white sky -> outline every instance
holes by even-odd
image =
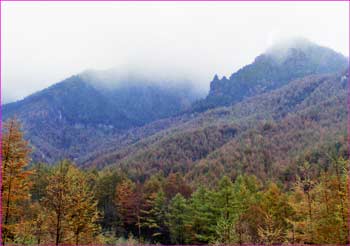
[[[329,47],[348,56],[349,52],[349,2],[343,2],[10,2],[2,2],[1,28],[2,40],[2,99],[4,103],[19,99],[72,75],[87,69],[107,69],[113,67],[141,70],[150,74],[164,73],[170,76],[187,76],[195,80],[199,87],[207,89],[211,80],[215,73],[228,76],[244,65],[252,62],[254,58],[275,42],[290,37],[304,37],[319,44]]]

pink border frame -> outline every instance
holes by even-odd
[[[1,13],[2,1],[0,0],[0,146],[1,150],[0,155],[1,156],[0,163],[0,169],[1,167],[0,174],[0,187],[2,187],[2,80],[2,66],[1,61],[2,63],[1,40],[2,40],[1,36],[2,32],[1,30],[2,24],[1,22],[2,18]],[[0,191],[0,245],[2,245],[3,244],[2,239],[2,216],[3,218],[2,209],[2,194]]]
[[[347,127],[347,142],[348,146],[347,147],[348,151],[348,155],[350,155],[350,80],[349,71],[348,76],[348,91],[347,100],[348,98],[347,105],[347,112],[348,116]],[[347,186],[347,191],[349,195],[350,193],[350,182],[349,178],[350,176],[350,158],[348,158],[348,167]],[[347,218],[348,228],[348,242],[350,242],[350,208],[348,208],[348,214]],[[350,39],[350,2],[348,2],[348,6],[349,30],[348,36]],[[349,54],[348,58],[349,64],[348,68],[350,72],[350,40],[349,42]],[[349,196],[348,199],[350,199]]]
[[[335,2],[333,1],[342,2],[348,2],[349,31],[348,36],[350,39],[350,0],[242,0],[178,0],[34,0],[37,2],[56,2],[60,1],[71,2],[76,1],[80,2],[83,1],[92,2],[90,1],[103,2],[120,1],[124,2],[133,1],[139,2],[162,1],[170,1],[193,2],[201,2],[205,1],[218,2],[225,2],[229,1],[244,2]],[[348,76],[348,85],[347,108],[348,115],[347,130],[347,145],[349,156],[350,154],[350,90],[350,76]],[[2,61],[0,56],[0,148],[2,150],[2,90]],[[0,55],[1,57],[1,34],[2,34],[1,30],[2,22],[1,13],[2,2],[11,2],[15,1],[28,2],[35,2],[32,0],[0,0]],[[2,195],[0,191],[0,245],[3,245],[2,240]],[[348,194],[350,194],[350,155],[348,161],[348,175],[347,184]],[[348,229],[350,226],[350,209],[348,209],[348,219],[347,217]],[[247,246],[260,245],[265,245],[263,244],[229,244],[232,245],[243,245]],[[349,54],[348,58],[349,64],[348,68],[350,71],[350,40],[349,43]],[[2,172],[0,170],[0,188],[2,185]],[[350,229],[349,228],[348,234],[348,241],[350,246]],[[300,245],[302,244],[284,244],[282,245],[291,246]],[[313,244],[318,246],[325,245],[337,245],[335,244]],[[2,159],[1,157],[0,164],[1,170],[2,170]],[[54,245],[52,244],[41,244],[44,245]],[[93,245],[101,245],[99,244],[90,244]],[[2,152],[0,152],[0,156],[2,156]],[[130,245],[125,244],[125,246],[129,246]],[[61,244],[64,245],[70,245],[68,244]],[[152,244],[146,244],[150,246]],[[122,244],[119,246],[124,246]],[[226,244],[221,244],[222,246]]]

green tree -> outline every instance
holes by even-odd
[[[187,243],[188,235],[188,230],[189,226],[188,219],[188,208],[186,199],[180,194],[179,193],[170,201],[169,206],[169,212],[167,216],[168,225],[170,233],[170,238],[172,243],[177,244],[183,244]]]
[[[214,208],[215,201],[213,192],[212,192],[201,186],[192,194],[190,201],[189,208],[191,212],[191,217],[190,222],[192,231],[194,235],[192,236],[194,237],[192,243],[199,244],[208,243],[214,241],[215,237],[216,229],[216,220],[219,215],[218,210]]]
[[[96,199],[98,202],[98,208],[101,212],[103,217],[100,220],[101,225],[104,230],[109,231],[113,231],[113,233],[116,233],[118,228],[122,227],[121,217],[118,213],[115,202],[116,193],[116,186],[122,182],[125,178],[125,175],[118,171],[114,170],[110,170],[106,169],[106,170],[101,171],[98,175],[94,188],[94,192]]]
[[[255,176],[246,176],[239,175],[234,183],[234,195],[233,206],[235,214],[238,218],[235,227],[235,231],[237,239],[237,243],[251,243],[257,241],[257,234],[255,229],[256,223],[248,223],[251,215],[250,207],[258,203],[262,196],[259,194],[260,184]]]
[[[144,208],[141,211],[142,216],[141,225],[149,232],[151,241],[154,242],[166,242],[168,234],[168,230],[166,224],[166,215],[167,209],[165,196],[164,192],[160,190],[160,191],[156,193],[152,193],[146,200]]]
[[[30,191],[32,201],[38,201],[42,199],[44,197],[46,188],[49,182],[48,178],[50,174],[51,170],[50,166],[48,164],[42,163],[35,163],[31,168],[32,172],[33,170],[33,175],[30,176],[31,181],[32,185]]]
[[[216,207],[220,214],[218,218],[217,227],[216,226],[217,241],[220,243],[232,243],[236,242],[235,225],[238,219],[238,215],[235,213],[233,203],[234,205],[234,193],[233,184],[231,180],[225,175],[219,182],[218,190],[215,195]]]

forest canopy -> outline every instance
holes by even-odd
[[[340,143],[327,148],[326,158],[305,156],[305,160],[299,160],[297,168],[289,174],[292,178],[287,182],[283,178],[275,179],[260,179],[258,174],[241,174],[233,178],[223,173],[218,182],[207,184],[197,184],[177,171],[165,175],[159,171],[142,181],[133,178],[129,173],[117,168],[110,168],[99,171],[92,169],[80,169],[71,160],[63,160],[53,165],[42,163],[30,163],[29,155],[31,150],[28,142],[24,140],[20,125],[16,119],[10,119],[3,125],[2,136],[2,198],[3,210],[2,239],[5,244],[89,244],[93,243],[112,244],[127,242],[132,243],[191,244],[272,243],[341,244],[348,243],[348,226],[347,219],[349,215],[348,160],[341,150],[346,147]]]

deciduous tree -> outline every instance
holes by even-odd
[[[4,123],[2,131],[2,188],[1,186],[3,220],[2,229],[2,237],[3,243],[7,242],[9,238],[13,240],[14,238],[14,231],[23,211],[23,202],[30,200],[29,192],[30,184],[29,179],[30,171],[26,171],[25,168],[29,161],[29,157],[30,149],[27,141],[24,140],[20,124],[16,119],[11,119]]]

